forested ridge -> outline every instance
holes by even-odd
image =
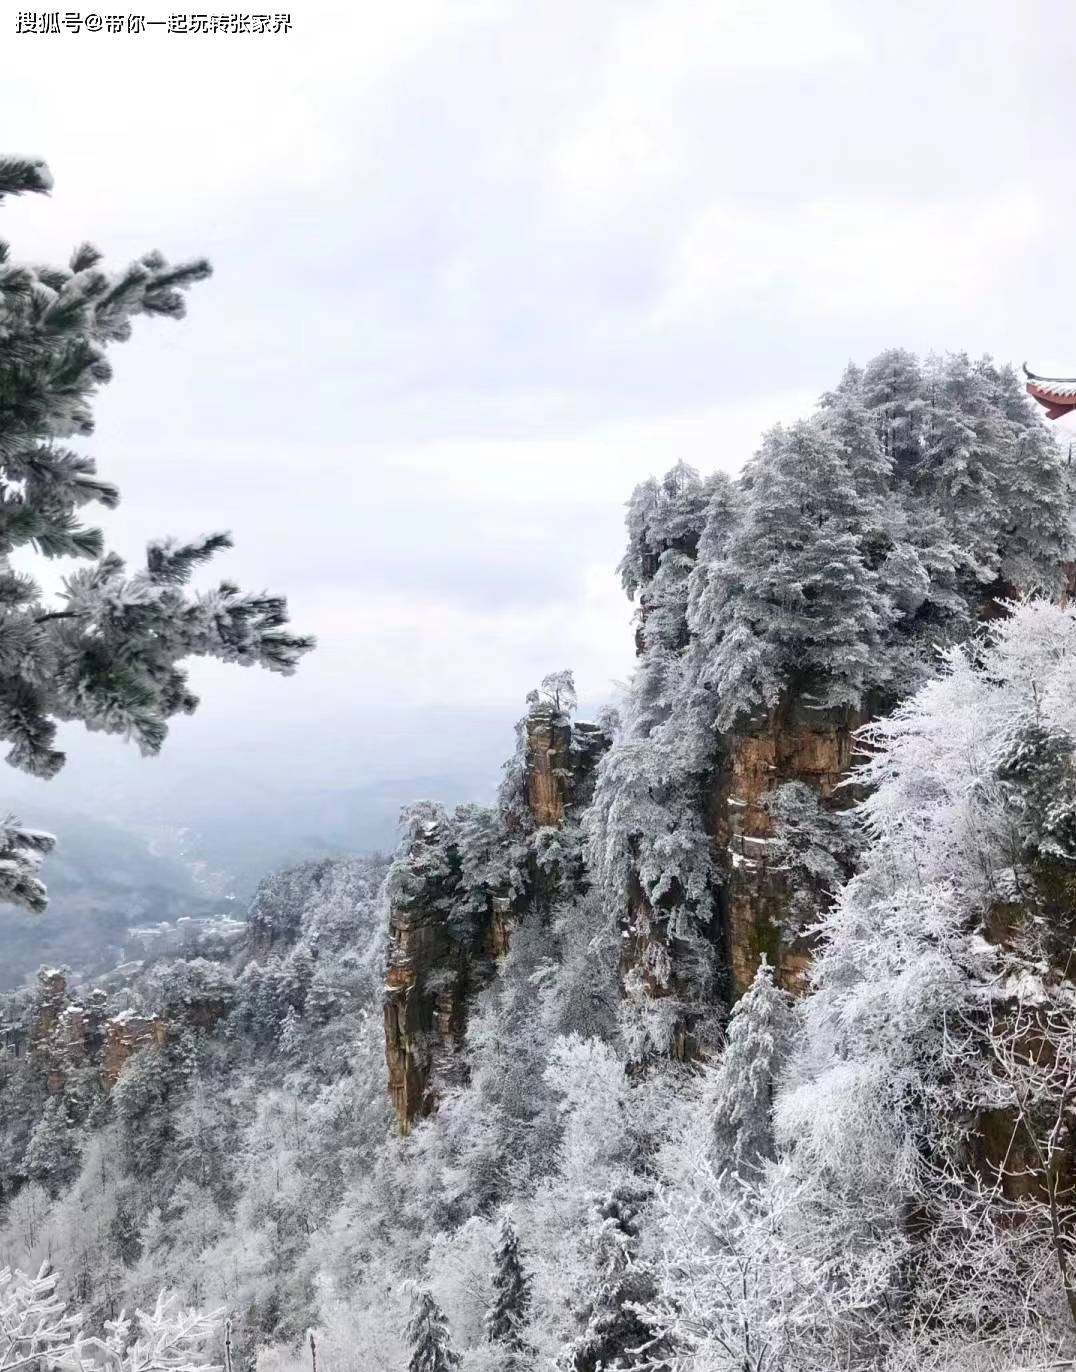
[[[528,698],[495,806],[409,806],[395,856],[308,864],[266,877],[252,904],[243,941],[194,956],[151,956],[99,981],[51,969],[0,1002],[0,1260],[29,1272],[48,1262],[61,1291],[94,1330],[165,1288],[215,1318],[204,1356],[258,1367],[438,1372],[449,1367],[677,1372],[944,1368],[959,1372],[1067,1366],[1076,1352],[1076,1023],[1072,961],[1076,923],[1076,613],[1067,602],[1073,559],[1071,470],[1010,369],[961,355],[923,360],[895,350],[848,372],[805,421],[770,432],[737,478],[679,466],[638,488],[628,504],[623,587],[637,601],[638,668],[617,709],[580,723],[571,672],[553,671]],[[31,1300],[0,1288],[0,1310]]]

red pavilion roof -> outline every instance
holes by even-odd
[[[1048,418],[1055,420],[1076,410],[1076,378],[1058,378],[1042,377],[1030,372],[1025,365],[1023,369],[1026,377],[1026,390],[1046,411]]]

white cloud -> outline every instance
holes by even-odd
[[[221,209],[235,209],[251,194],[277,196],[282,207],[292,197],[329,188],[367,141],[375,144],[386,99],[413,60],[458,27],[498,18],[506,8],[494,0],[410,0],[395,6],[368,0],[318,0],[293,7],[293,31],[274,35],[177,35],[158,30],[138,36],[62,32],[59,36],[7,36],[14,27],[16,5],[0,5],[0,19],[14,58],[0,95],[6,146],[45,156],[53,170],[63,215],[44,213],[37,199],[15,202],[5,209],[5,231],[30,226],[40,252],[65,253],[73,246],[71,223],[107,247],[113,239],[159,239],[158,225],[198,225],[200,242],[208,231],[229,231]],[[166,6],[142,7],[149,18],[167,16]]]
[[[687,173],[696,174],[689,130],[700,114],[694,95],[739,73],[772,73],[849,60],[863,54],[864,38],[840,20],[827,0],[667,0],[663,4],[635,7],[613,33],[610,51],[598,81],[599,95],[554,152],[554,167],[562,189],[586,206],[608,210],[620,195],[657,190]],[[729,128],[729,138],[742,136],[741,129]]]
[[[453,704],[463,707],[518,704],[546,672],[570,665],[582,693],[589,699],[608,699],[615,679],[628,675],[632,664],[631,607],[607,567],[583,564],[569,599],[552,598],[531,609],[464,607],[433,597],[377,590],[357,596],[349,592],[322,591],[314,614],[305,616],[304,626],[319,634],[322,647],[305,664],[295,685],[302,693],[315,696],[325,710],[387,702],[418,707]],[[356,650],[363,669],[356,673]]]
[[[636,483],[683,460],[705,473],[720,469],[736,472],[754,452],[763,433],[774,424],[800,418],[812,408],[817,397],[806,387],[751,395],[739,400],[649,418],[612,421],[557,437],[444,441],[409,447],[391,454],[391,465],[420,479],[427,493],[432,489],[450,503],[511,505],[523,511],[537,506],[548,511],[583,504],[597,508],[625,501]]]
[[[852,0],[414,0],[304,0],[287,39],[15,39],[16,5],[0,3],[0,25],[14,56],[0,93],[7,146],[41,152],[55,165],[56,194],[4,204],[0,231],[19,257],[61,258],[82,237],[100,242],[111,262],[149,247],[211,255],[218,275],[196,293],[183,327],[145,322],[115,358],[116,380],[101,399],[95,450],[125,502],[104,520],[110,543],[135,556],[148,535],[230,526],[238,543],[218,572],[289,593],[297,626],[320,631],[322,646],[288,682],[198,663],[207,706],[179,735],[210,755],[211,724],[262,729],[269,750],[276,720],[308,721],[311,736],[344,729],[352,702],[415,701],[412,763],[421,762],[426,704],[514,700],[551,666],[574,665],[589,696],[631,667],[630,607],[616,584],[624,502],[636,481],[683,458],[704,470],[739,467],[768,425],[806,412],[847,361],[888,346],[964,346],[1071,371],[1073,339],[1042,226],[1072,222],[1074,192],[1049,137],[1071,113],[1064,42],[1038,54],[1000,0],[982,0],[973,47],[947,7],[911,6],[908,18]],[[1051,33],[1076,22],[1059,8]]]
[[[720,202],[709,207],[688,226],[672,254],[664,293],[655,314],[660,323],[723,311],[764,293],[786,310],[861,317],[944,309],[979,297],[991,280],[1003,275],[1013,256],[1033,245],[1044,221],[1038,200],[1032,192],[1015,188],[972,198],[926,201],[907,198],[884,200],[836,196],[771,209]]]

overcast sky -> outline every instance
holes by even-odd
[[[1076,10],[1069,2],[763,0],[293,0],[293,32],[277,36],[14,36],[17,5],[3,0],[5,67],[0,112],[6,147],[47,157],[57,189],[2,209],[0,229],[20,258],[57,258],[88,237],[118,265],[147,248],[212,258],[216,276],[194,293],[186,322],[143,321],[114,359],[117,378],[100,400],[94,449],[124,502],[104,523],[113,547],[135,557],[147,536],[228,527],[238,543],[218,572],[288,592],[296,625],[319,635],[320,647],[291,681],[228,668],[197,671],[207,695],[200,717],[176,725],[171,768],[201,766],[225,735],[264,759],[337,779],[398,762],[402,773],[462,748],[474,710],[509,718],[544,671],[572,665],[585,699],[600,702],[631,669],[630,609],[615,580],[624,503],[636,481],[683,458],[705,470],[739,467],[769,424],[804,412],[845,366],[890,345],[981,353],[1076,372],[1071,296],[1073,74]],[[91,774],[101,750],[75,745],[74,760]]]

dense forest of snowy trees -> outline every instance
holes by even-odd
[[[153,958],[96,984],[46,968],[28,989],[0,998],[0,1264],[0,1330],[15,1330],[0,1369],[42,1356],[82,1371],[95,1354],[132,1371],[210,1361],[270,1372],[504,1372],[830,1372],[831,1368],[987,1372],[1069,1365],[1076,1351],[1076,613],[1063,599],[1073,548],[1071,475],[1009,370],[957,356],[923,362],[894,350],[847,374],[810,419],[770,433],[737,479],[676,467],[632,496],[622,582],[638,603],[638,669],[617,714],[580,733],[570,672],[552,673],[531,699],[495,806],[411,806],[396,857],[307,864],[266,878],[250,911],[246,942],[210,957]],[[731,992],[723,894],[737,869],[712,820],[716,783],[735,737],[779,728],[791,704],[859,731],[855,783],[826,795],[795,779],[766,791],[768,862],[784,876],[789,914],[812,922],[810,966],[794,995],[762,948],[742,995]],[[382,1010],[386,963],[409,994],[419,942],[434,929],[440,963],[425,971],[432,1020],[399,1051],[428,1077],[402,1132],[388,1101]],[[71,604],[90,619],[106,604],[179,610],[186,573],[211,546],[152,550],[147,573],[77,582]],[[0,284],[18,318],[87,317],[92,262],[68,278]],[[79,476],[66,504],[47,506],[68,530],[89,469],[55,456],[58,428],[31,414],[21,433],[53,455],[27,483]],[[48,841],[10,825],[9,898],[36,900],[33,867]],[[185,706],[174,643],[151,665],[153,719]],[[265,658],[281,619],[265,607],[234,655]],[[87,722],[120,726],[123,701],[82,691]],[[13,586],[6,613],[29,633],[34,592]],[[39,691],[37,745],[48,750],[47,716],[74,708]],[[563,750],[537,795],[531,745]],[[61,620],[40,651],[67,654],[77,632]],[[42,539],[18,512],[12,486],[5,527]],[[590,790],[571,791],[578,754],[586,753]],[[289,638],[276,665],[289,665],[306,642]],[[122,1312],[145,1312],[137,1337]]]
[[[28,1269],[53,1262],[90,1316],[103,1320],[168,1283],[189,1302],[231,1310],[237,1345],[269,1366],[300,1364],[306,1326],[315,1325],[322,1366],[641,1367],[1039,1367],[1064,1356],[1072,1341],[1071,1113],[1076,1079],[1069,955],[1076,781],[1071,773],[1076,627],[1074,612],[1040,602],[1020,607],[971,650],[953,649],[938,677],[873,729],[863,859],[827,913],[811,994],[798,1004],[776,986],[766,964],[721,1031],[724,1045],[702,1069],[668,1066],[632,1079],[613,1015],[576,1028],[565,915],[522,931],[474,1012],[469,1080],[453,1088],[435,1117],[400,1141],[390,1131],[376,1013],[384,939],[379,896],[384,868],[360,863],[305,867],[266,882],[252,914],[260,954],[239,971],[182,962],[146,970],[138,1008],[227,1002],[228,1015],[214,1035],[186,1032],[167,1055],[147,1048],[130,1059],[108,1103],[78,1080],[64,1088],[62,1116],[28,1055],[5,1087],[5,1257]],[[1011,945],[991,941],[991,922],[1016,910],[1031,914]],[[29,1155],[37,1177],[18,1183]]]

